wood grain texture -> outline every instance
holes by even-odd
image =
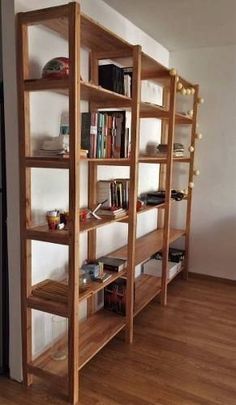
[[[17,67],[18,103],[19,140],[19,160],[20,182],[20,219],[21,241],[21,303],[22,325],[22,336],[23,372],[24,384],[28,386],[32,383],[32,377],[27,371],[27,363],[32,359],[32,328],[31,309],[27,307],[27,299],[31,292],[31,241],[27,240],[25,236],[25,230],[27,226],[31,226],[31,169],[24,167],[24,159],[25,155],[29,155],[31,150],[30,133],[30,111],[29,94],[24,92],[24,80],[29,78],[29,56],[28,33],[28,27],[23,24],[22,19],[22,13],[17,18],[17,32],[18,40],[17,53],[18,63]]]
[[[176,100],[176,76],[172,76],[170,82],[170,91],[169,110],[169,114],[167,144],[167,161],[165,181],[165,201],[166,207],[164,217],[163,249],[162,250],[162,272],[161,301],[163,305],[167,305],[167,299],[168,269],[169,246],[170,242],[170,226],[171,204],[172,173],[173,161],[173,148],[175,128],[175,122]]]
[[[119,337],[114,339],[93,359],[80,371],[80,405],[122,405],[126,404],[135,405],[236,405],[236,393],[235,378],[236,370],[235,353],[236,327],[235,312],[236,308],[235,297],[235,285],[230,285],[212,280],[205,280],[196,277],[192,278],[190,273],[188,283],[176,279],[168,288],[168,307],[161,307],[155,299],[136,319],[134,324],[135,338],[132,346],[125,346]],[[67,405],[66,400],[56,386],[35,378],[35,384],[27,390],[23,385],[0,377],[0,404],[5,405],[41,405],[44,401],[49,405]]]
[[[189,172],[188,181],[189,183],[193,181],[194,160],[195,152],[195,143],[196,139],[195,137],[197,124],[198,102],[197,103],[199,92],[199,85],[194,85],[195,93],[193,99],[193,114],[192,121],[191,136],[190,145],[194,147],[194,151],[190,153],[190,159]],[[188,276],[189,256],[190,242],[191,218],[192,208],[192,198],[193,190],[188,186],[188,199],[187,203],[186,222],[186,226],[185,249],[185,257],[184,261],[185,263],[183,275],[186,280]]]

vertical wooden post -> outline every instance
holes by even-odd
[[[68,369],[69,391],[69,399],[72,404],[77,404],[79,400],[79,307],[79,246],[80,228],[79,215],[80,197],[79,199],[80,181],[80,55],[79,51],[80,47],[80,8],[78,3],[72,3],[68,4],[69,53],[70,66],[69,81],[69,108],[70,146],[69,188],[69,212],[70,216],[69,227],[69,273],[68,322],[69,326],[68,337]]]
[[[89,162],[88,183],[89,183],[88,196],[88,202],[90,208],[95,205],[97,200],[96,195],[97,171],[97,165],[93,162]],[[89,260],[96,260],[97,230],[95,229],[88,232],[88,256]],[[92,83],[98,85],[98,60],[92,51],[90,53],[90,58],[89,62],[90,62],[89,68],[90,72],[90,79]],[[93,295],[92,297],[88,298],[87,303],[87,316],[89,316],[95,312],[95,296]],[[94,103],[90,103],[90,112],[98,111],[93,104]]]
[[[173,146],[175,126],[176,92],[176,76],[172,76],[170,83],[170,97],[169,116],[168,139],[167,164],[166,171],[165,194],[165,205],[166,203],[165,212],[163,238],[162,261],[162,284],[161,301],[162,305],[167,305],[167,294],[168,272],[168,264],[169,242],[170,224],[171,202],[171,193],[172,177],[173,155]]]
[[[192,188],[190,188],[188,183],[188,198],[187,203],[186,224],[185,247],[185,256],[184,263],[183,276],[186,280],[188,277],[189,254],[190,236],[191,221],[192,199]],[[199,92],[199,87],[200,86],[196,85],[192,87],[194,87],[195,91],[193,99],[193,113],[191,133],[191,146],[193,146],[194,147],[194,151],[190,153],[189,175],[188,179],[189,183],[193,181],[194,159],[195,151],[195,137],[196,133],[197,115],[198,105],[197,101]]]
[[[138,175],[138,165],[139,143],[139,115],[140,111],[141,73],[141,46],[134,46],[133,51],[133,65],[132,88],[132,104],[131,111],[132,115],[131,122],[131,134],[130,181],[129,204],[128,240],[128,254],[127,277],[126,312],[126,341],[132,344],[133,338],[133,312],[134,290],[135,268],[135,249],[136,239],[137,217],[136,211],[137,201]]]
[[[21,20],[21,13],[18,17],[17,37],[18,45],[17,49],[18,51],[17,57],[18,59],[18,104],[19,128],[19,142],[20,164],[20,216],[21,238],[21,288],[22,304],[21,308],[22,320],[22,353],[23,377],[24,385],[29,386],[32,382],[33,378],[27,371],[27,366],[32,360],[32,311],[27,306],[27,299],[31,292],[31,241],[27,240],[25,234],[26,228],[31,225],[31,170],[25,166],[25,156],[30,156],[31,151],[30,142],[30,136],[29,97],[29,93],[24,91],[24,80],[29,78],[28,32],[28,28]]]
[[[166,164],[160,164],[159,178],[159,182],[158,188],[159,190],[163,190],[165,189],[166,179]],[[162,120],[161,125],[161,143],[167,143],[168,141],[168,121],[166,120]],[[163,94],[162,98],[163,100],[162,105],[169,110],[169,102],[170,92],[169,85],[167,88],[167,86],[163,88]],[[165,212],[162,208],[162,210],[158,210],[158,219],[157,224],[158,228],[163,228],[164,226],[164,216]]]

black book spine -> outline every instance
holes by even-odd
[[[88,113],[82,113],[81,132],[81,149],[84,149],[89,151],[90,154],[90,135],[91,117],[91,113],[87,112]]]

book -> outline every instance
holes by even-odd
[[[94,281],[101,283],[104,283],[112,277],[112,274],[111,274],[105,272],[100,276],[98,277],[94,277],[93,280]]]
[[[127,215],[127,210],[126,210],[122,208],[118,209],[114,209],[114,211],[111,207],[111,209],[99,209],[97,212],[97,213],[99,216],[108,217],[112,219],[114,219],[122,217]]]
[[[103,256],[99,258],[98,261],[103,263],[103,267],[105,271],[106,270],[118,272],[122,271],[126,266],[127,264],[127,260],[122,258],[107,256]]]

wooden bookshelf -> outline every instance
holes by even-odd
[[[167,305],[167,286],[181,272],[187,279],[192,195],[192,189],[188,187],[186,222],[182,229],[172,229],[170,225],[172,201],[171,197],[172,175],[176,163],[187,163],[184,167],[189,171],[188,186],[193,180],[194,152],[188,156],[174,157],[173,146],[176,126],[188,125],[192,128],[190,144],[195,148],[195,141],[198,95],[198,86],[178,76],[184,87],[194,88],[192,116],[176,111],[177,85],[177,76],[166,67],[143,52],[139,45],[132,45],[82,13],[78,3],[70,3],[63,6],[52,7],[18,14],[18,75],[21,197],[21,233],[22,327],[23,375],[25,386],[32,385],[32,375],[51,380],[55,386],[66,385],[69,394],[68,399],[71,404],[75,405],[79,403],[79,370],[124,328],[126,343],[132,343],[134,331],[134,317],[154,298],[160,295],[162,305]],[[80,100],[87,101],[91,112],[107,108],[127,110],[131,112],[131,150],[129,158],[105,158],[101,159],[82,157],[80,149]],[[70,153],[68,157],[53,156],[31,156],[30,109],[30,92],[44,92],[46,98],[48,90],[69,97]],[[69,201],[70,223],[69,230],[50,231],[47,224],[33,225],[31,217],[31,168],[58,169],[67,169],[69,176]],[[116,219],[103,216],[101,220],[91,219],[80,222],[80,164],[88,164],[88,207],[96,206],[96,185],[98,178],[98,166],[128,166],[130,175],[129,208],[127,215]],[[94,260],[97,256],[97,229],[118,222],[125,223],[124,230],[127,234],[127,244],[114,250],[110,255],[126,258],[127,268],[118,273],[112,273],[112,277],[104,283],[92,282],[84,292],[79,293],[79,281],[80,251],[79,235],[86,231],[88,240],[87,259]],[[70,77],[60,80],[36,79],[30,77],[29,43],[30,25],[38,25],[52,31],[58,36],[68,41],[70,64]],[[67,284],[63,281],[58,284],[48,279],[32,286],[32,257],[31,240],[68,246],[68,277]],[[41,311],[68,318],[69,330],[69,344],[63,336],[51,347],[44,348],[43,352],[34,359],[32,353],[32,309]],[[99,86],[98,75],[99,61],[104,59],[114,60],[119,59],[125,60],[126,66],[132,66],[132,99]],[[145,206],[137,213],[138,184],[140,163],[160,165],[159,187],[166,191],[165,203],[153,206]],[[98,292],[121,276],[126,276],[126,316],[121,316],[103,309],[96,312],[95,297]],[[166,154],[161,156],[142,156],[139,151],[140,139],[139,128],[141,119],[155,118],[161,120],[161,142],[168,145]],[[181,237],[185,238],[186,255],[184,265],[174,277],[168,280],[167,272],[169,244]],[[135,279],[135,266],[144,262],[161,249],[163,256],[162,278],[143,274]],[[141,101],[141,80],[150,80],[163,86],[163,105]],[[157,229],[136,239],[137,219],[139,215],[153,210],[159,210]],[[86,48],[90,53],[89,81],[85,81],[80,78],[80,48]],[[52,354],[55,347],[62,348],[66,343],[68,350],[68,358],[60,362],[54,360]],[[87,319],[79,323],[80,303],[87,300]]]

